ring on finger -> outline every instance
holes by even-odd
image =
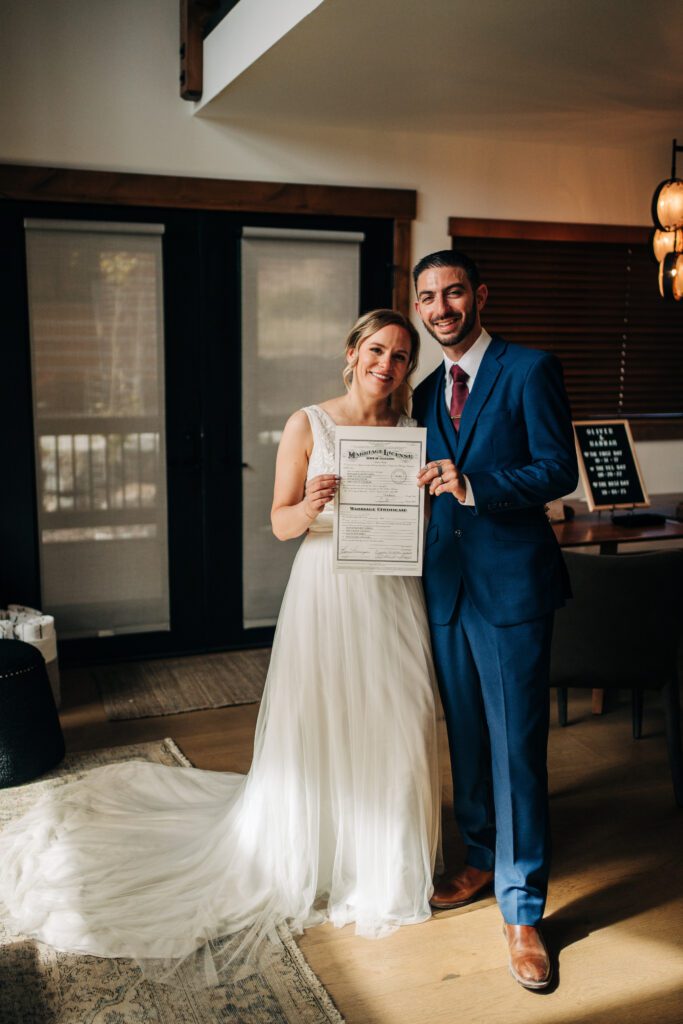
[[[441,479],[443,476],[443,466],[441,463],[437,463],[436,466],[438,474],[438,475]]]

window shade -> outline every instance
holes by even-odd
[[[55,617],[61,639],[168,630],[170,625],[167,541],[163,356],[164,330],[162,304],[162,225],[30,220],[25,222],[36,457],[36,484],[40,535],[41,607]]]
[[[244,628],[252,628],[275,624],[298,543],[277,541],[271,532],[270,517],[277,446],[286,420],[297,409],[343,392],[344,341],[359,312],[361,244],[364,236],[360,233],[248,228],[242,234],[242,403],[243,447],[243,594]]]
[[[458,230],[458,220],[450,221],[454,247],[467,252],[479,265],[490,292],[484,318],[486,327],[513,342],[554,352],[562,362],[574,418],[624,417],[630,419],[637,437],[683,437],[683,311],[678,304],[666,304],[658,294],[656,265],[650,255],[646,229],[631,229],[632,239],[618,239],[629,231],[578,225],[547,225],[546,238],[525,238],[525,224],[517,222],[511,232],[523,237],[486,237],[488,229],[503,235],[505,222],[478,222],[479,231],[465,234]],[[574,234],[574,239],[562,238],[563,233]]]

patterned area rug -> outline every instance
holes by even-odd
[[[135,962],[121,959],[105,959],[61,953],[32,940],[9,937],[0,924],[0,1024],[343,1024],[343,1020],[287,930],[280,928],[281,950],[264,972],[241,981],[200,991],[156,985],[143,980]],[[58,786],[96,766],[115,761],[142,759],[169,765],[190,764],[171,739],[69,756],[58,769],[34,783],[0,791],[0,827],[28,809],[47,788]]]
[[[270,658],[270,649],[266,648],[127,663],[97,667],[91,670],[99,689],[107,716],[111,720],[153,717],[202,709],[257,702],[261,697]]]

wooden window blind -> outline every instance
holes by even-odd
[[[449,226],[454,248],[462,249],[477,261],[489,290],[484,325],[512,342],[552,351],[561,359],[574,418],[624,417],[630,420],[636,438],[683,438],[683,303],[666,303],[659,296],[656,265],[650,253],[648,229],[638,228],[495,221],[452,218]]]

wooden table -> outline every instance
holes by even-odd
[[[575,510],[575,518],[569,521],[553,524],[553,528],[561,547],[566,548],[597,545],[601,554],[616,554],[619,544],[648,541],[683,540],[683,521],[676,521],[673,516],[683,496],[679,494],[653,496],[651,500],[651,509],[642,511],[659,512],[669,517],[662,524],[639,527],[627,527],[612,523],[610,511],[596,512],[588,512],[586,503],[572,500],[564,503],[569,505]]]
[[[574,509],[575,517],[571,520],[553,524],[553,530],[562,548],[598,546],[600,554],[618,554],[618,545],[637,542],[683,541],[683,521],[674,518],[675,514],[680,512],[683,494],[663,494],[651,496],[651,508],[643,511],[659,512],[669,518],[660,524],[638,527],[627,527],[611,522],[611,512],[588,512],[586,502],[573,500],[566,502]],[[604,709],[604,690],[595,689],[592,698],[592,709],[594,714],[601,714]]]

